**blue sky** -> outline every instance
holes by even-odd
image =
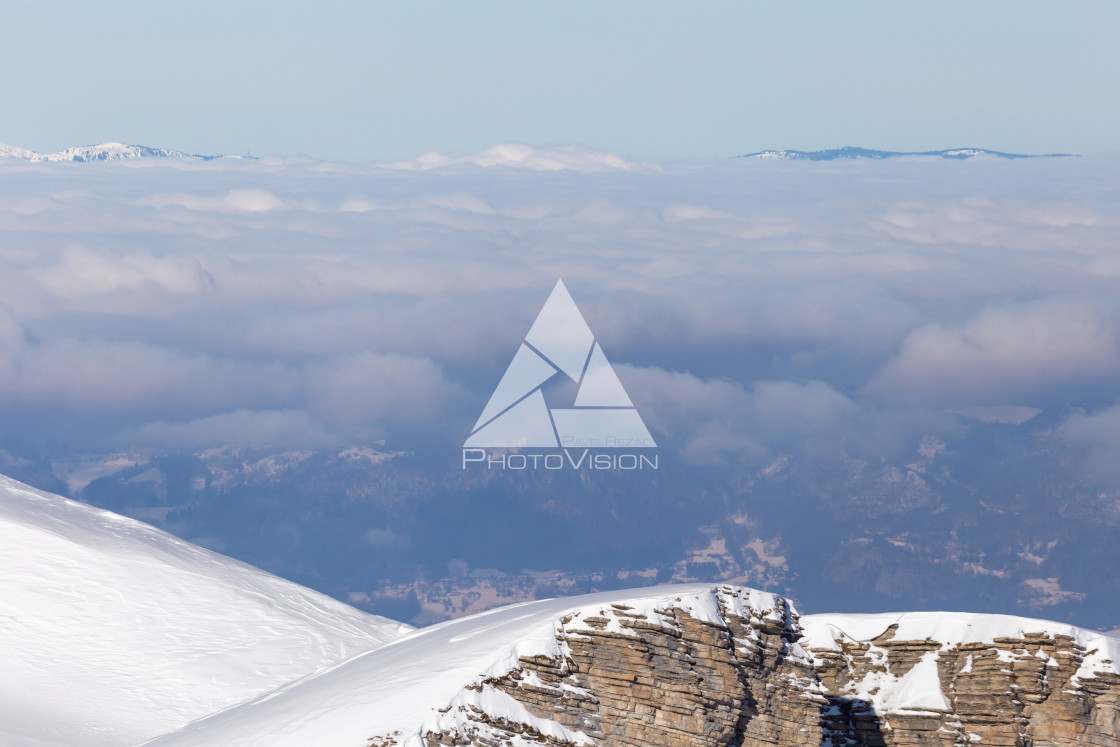
[[[1114,50],[1120,7],[1116,2],[760,3],[565,2],[393,3],[191,2],[8,2],[0,38],[0,141],[42,151],[112,139],[206,153],[305,154],[320,158],[359,161],[409,157],[428,150],[472,152],[498,142],[587,145],[650,160],[725,156],[771,147],[813,149],[848,144],[891,149],[923,149],[969,145],[1024,152],[1110,152],[1118,150],[1120,103],[1111,92],[1120,78],[1120,57]]]

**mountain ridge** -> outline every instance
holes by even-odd
[[[932,612],[800,615],[790,601],[774,593],[728,584],[665,585],[519,603],[417,630],[377,618],[136,521],[0,478],[0,661],[0,742],[18,747],[157,745],[163,747],[336,744],[342,747],[433,747],[449,745],[501,745],[723,747],[729,744],[945,746],[963,744],[1016,746],[1028,744],[1115,744],[1120,735],[1120,638],[1062,623],[1004,615]]]
[[[734,158],[749,158],[775,160],[797,160],[826,161],[848,159],[882,160],[897,157],[936,157],[952,160],[964,160],[979,156],[992,156],[1007,159],[1021,159],[1067,157],[1074,157],[1074,154],[1061,153],[1043,154],[1019,154],[972,147],[957,148],[923,151],[893,151],[870,149],[853,146],[845,146],[835,148],[812,151],[790,150],[766,150],[740,155]]]
[[[523,747],[540,742],[571,747],[660,745],[664,747],[722,747],[730,745],[946,747],[959,744],[1026,745],[1015,737],[1030,732],[1042,745],[1113,744],[1120,732],[1115,703],[1120,694],[1120,639],[1048,621],[999,615],[936,613],[799,616],[792,604],[776,594],[727,585],[693,584],[626,590],[518,604],[422,629],[332,668],[152,740],[150,747],[250,746],[293,747],[314,743],[380,747],[429,747],[463,745]]]
[[[141,522],[41,491],[0,475],[0,660],[5,664],[0,683],[0,744],[62,747],[136,744],[212,712],[329,666],[408,632],[410,626],[363,613],[331,598],[177,538]]]
[[[34,163],[47,162],[90,162],[128,160],[147,158],[189,159],[206,161],[229,157],[191,154],[176,150],[137,145],[129,145],[117,142],[107,142],[94,145],[70,147],[53,153],[44,154],[16,146],[0,144],[0,162],[4,159],[21,160]]]
[[[1068,153],[1031,154],[1013,153],[982,148],[968,147],[921,151],[895,151],[871,149],[854,146],[845,146],[812,151],[785,149],[765,150],[734,156],[738,159],[831,161],[860,159],[877,160],[900,157],[926,157],[953,160],[964,160],[980,156],[987,156],[1010,159],[1077,157]],[[247,156],[221,156],[194,154],[178,150],[115,142],[106,142],[93,145],[70,147],[51,153],[41,153],[20,147],[0,143],[0,162],[9,159],[35,163],[48,162],[96,162],[153,158],[185,159],[207,161],[225,158],[251,158]],[[510,162],[524,165],[535,154],[543,154],[542,158],[570,158],[585,152],[596,156],[603,161],[602,167],[630,169],[642,166],[631,164],[614,155],[571,146],[561,148],[537,149],[522,145],[506,144],[492,147],[472,156],[426,153],[416,159],[384,163],[387,168],[422,171],[460,163],[475,163],[479,165],[499,165]],[[559,162],[548,162],[533,167],[545,170],[560,169]]]

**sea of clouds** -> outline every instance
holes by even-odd
[[[660,445],[694,463],[765,462],[788,452],[905,453],[930,434],[949,440],[967,421],[1022,423],[1039,411],[1057,417],[1055,432],[1104,483],[1120,481],[1120,158],[1109,156],[1023,160],[899,158],[886,161],[792,162],[751,160],[649,164],[583,148],[510,146],[471,155],[427,154],[409,162],[355,165],[296,159],[145,160],[89,164],[0,161],[0,435],[94,451],[130,448],[194,450],[223,444],[312,448],[385,438],[415,451],[449,452],[461,444],[557,278],[562,277]]]

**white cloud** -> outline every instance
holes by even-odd
[[[311,410],[327,421],[341,426],[370,425],[388,420],[396,420],[409,422],[433,420],[446,411],[446,404],[458,392],[458,388],[444,377],[438,365],[426,358],[393,354],[381,354],[368,352],[329,360],[311,367],[307,379],[309,405]]]
[[[389,529],[378,527],[367,530],[363,535],[363,540],[376,549],[384,551],[398,550],[402,548],[408,547],[410,543],[407,537],[404,537]]]
[[[452,195],[436,195],[426,196],[414,201],[412,206],[418,208],[434,207],[485,215],[489,215],[495,212],[492,207],[482,200],[467,193],[460,192]]]
[[[1116,325],[1108,311],[1078,299],[1059,298],[1008,307],[987,308],[966,324],[954,327],[935,324],[925,326],[907,335],[897,356],[890,360],[868,389],[875,393],[898,398],[917,398],[945,404],[961,404],[1017,396],[1060,384],[1096,379],[1120,373],[1120,361]]]
[[[0,304],[0,356],[6,351],[13,350],[24,345],[24,333],[17,317],[4,305]]]
[[[1032,419],[1042,411],[1038,408],[1018,405],[979,405],[955,411],[959,414],[986,424],[1001,424],[1020,425]]]
[[[412,171],[422,171],[444,169],[451,167],[514,168],[536,171],[573,171],[583,173],[591,173],[603,171],[655,171],[659,168],[653,164],[628,160],[617,155],[580,146],[555,146],[538,148],[522,144],[499,144],[474,154],[449,154],[429,152],[410,160],[380,163],[383,168]]]
[[[206,195],[183,193],[169,193],[157,194],[138,200],[139,204],[146,205],[159,209],[170,207],[179,207],[194,211],[233,212],[264,213],[282,208],[284,204],[282,200],[267,190],[255,188],[240,188],[221,195]]]
[[[109,342],[64,339],[40,343],[24,343],[0,349],[0,403],[30,403],[48,406],[139,408],[192,407],[209,408],[289,398],[297,391],[297,373],[279,364],[239,362],[137,342]]]
[[[235,444],[248,447],[309,448],[331,445],[334,440],[323,426],[301,411],[252,411],[243,409],[182,422],[158,421],[144,424],[123,437],[129,441],[136,441],[165,448],[192,450],[210,447],[216,444]]]
[[[370,212],[379,208],[378,203],[368,200],[356,197],[352,197],[343,202],[338,208],[339,212],[346,212],[359,213]]]
[[[1080,411],[1070,416],[1057,430],[1058,436],[1070,444],[1084,450],[1085,469],[1089,476],[1116,488],[1120,488],[1120,404],[1091,414]]]
[[[718,461],[728,457],[755,460],[769,458],[774,450],[795,444],[801,449],[837,437],[844,432],[858,430],[866,417],[850,399],[823,382],[759,381],[746,387],[727,380],[706,380],[688,373],[666,371],[661,369],[615,366],[635,404],[656,436],[681,440],[687,457],[696,462]]]
[[[158,257],[146,252],[135,252],[122,255],[110,252],[96,252],[80,246],[67,248],[57,265],[34,269],[30,274],[49,292],[61,299],[76,300],[91,296],[147,288],[159,293],[180,294],[197,292],[212,285],[213,279],[196,261],[188,257],[167,256]]]
[[[558,276],[563,277],[612,361],[618,368],[648,423],[697,459],[724,444],[727,458],[790,449],[881,447],[932,424],[946,427],[933,410],[1015,406],[1037,409],[1079,387],[1094,386],[1093,396],[1120,396],[1116,247],[1120,238],[1119,161],[1105,159],[974,163],[775,164],[735,161],[653,167],[582,147],[497,146],[474,155],[430,155],[399,164],[325,164],[302,158],[70,167],[61,182],[54,164],[24,164],[0,188],[0,407],[88,412],[111,407],[135,434],[152,422],[190,434],[220,434],[224,413],[279,413],[337,439],[361,429],[385,431],[400,423],[445,434],[459,418],[468,428]]]

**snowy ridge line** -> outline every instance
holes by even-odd
[[[539,734],[577,744],[597,744],[587,734],[567,729],[557,722],[536,717],[514,698],[493,686],[492,681],[518,673],[518,687],[544,687],[551,690],[582,690],[566,685],[561,689],[545,685],[534,673],[524,674],[522,658],[543,657],[565,663],[570,657],[569,640],[605,633],[639,638],[639,631],[627,623],[632,622],[681,633],[672,610],[678,610],[697,620],[713,626],[730,627],[730,617],[746,621],[751,641],[762,641],[755,627],[783,628],[794,637],[799,633],[795,623],[796,612],[788,601],[772,593],[726,585],[715,585],[702,592],[635,599],[621,598],[610,602],[573,607],[550,625],[542,626],[511,645],[486,671],[464,687],[438,717],[425,721],[415,735],[410,735],[401,747],[424,747],[424,735],[432,733],[475,733],[494,740],[499,736],[466,715],[472,708],[510,723],[522,724]],[[805,663],[810,663],[809,655],[795,642],[786,654]],[[535,742],[524,740],[526,747]]]
[[[824,614],[799,617],[792,604],[777,594],[724,584],[661,586],[598,593],[575,598],[528,601],[420,630],[365,614],[325,596],[196,546],[135,520],[52,495],[0,476],[0,745],[150,747],[424,747],[433,733],[529,746],[545,739],[589,746],[601,737],[594,714],[579,722],[554,715],[533,691],[541,688],[576,702],[608,692],[585,678],[583,666],[591,660],[629,663],[631,644],[617,638],[732,634],[734,649],[715,643],[739,667],[763,654],[794,665],[762,683],[821,705],[823,717],[844,719],[844,700],[872,709],[872,718],[894,714],[941,719],[960,716],[950,677],[982,670],[1010,674],[1026,661],[1042,682],[1059,675],[1066,691],[1081,694],[1115,686],[1120,673],[1120,638],[1062,623],[1005,615],[922,612],[877,615]],[[613,652],[617,659],[595,660],[589,651]],[[829,679],[836,671],[850,671],[852,678]]]
[[[423,747],[429,734],[513,740],[512,744],[528,747],[539,738],[590,744],[592,736],[530,712],[516,695],[516,688],[542,688],[577,697],[587,693],[569,682],[560,688],[548,685],[523,663],[536,658],[554,661],[563,671],[574,643],[591,635],[636,636],[647,627],[678,631],[682,613],[706,624],[727,627],[737,619],[738,652],[746,653],[759,629],[786,631],[784,657],[816,669],[826,652],[843,653],[843,644],[872,641],[897,624],[896,640],[938,640],[935,649],[919,653],[915,666],[900,675],[889,672],[887,648],[871,645],[872,672],[839,696],[866,700],[879,715],[943,716],[953,712],[939,681],[938,655],[960,641],[1013,638],[1029,632],[1069,636],[1079,646],[1087,643],[1085,672],[1106,664],[1119,640],[1074,627],[1023,618],[960,614],[920,613],[885,615],[816,615],[799,618],[791,603],[773,593],[709,584],[605,592],[584,597],[527,602],[419,630],[333,667],[152,741],[150,747],[202,747],[207,745],[294,747],[312,742],[383,747]],[[827,694],[819,681],[804,681],[800,697],[823,703]]]
[[[0,475],[0,660],[5,664],[0,683],[0,744],[46,747],[115,747],[133,745],[331,666],[413,630],[410,626],[364,613],[324,595],[184,541],[138,521],[41,491]]]
[[[577,145],[536,147],[518,143],[502,143],[471,154],[428,152],[411,159],[371,162],[372,167],[394,171],[419,172],[476,169],[513,169],[533,172],[618,173],[656,173],[663,170],[659,164],[631,159],[609,152]],[[61,162],[97,162],[145,159],[162,159],[194,161],[233,160],[258,160],[253,157],[232,155],[213,156],[187,153],[177,150],[111,142],[94,145],[73,147],[46,154],[15,146],[0,144],[0,162],[54,163]],[[273,158],[265,158],[266,162],[306,162],[305,158]]]
[[[84,162],[128,160],[142,158],[160,158],[206,160],[229,157],[191,154],[175,150],[136,145],[128,145],[116,142],[107,142],[95,145],[72,147],[48,154],[42,154],[31,150],[9,145],[0,144],[0,163],[4,159],[20,160],[34,163],[49,162]]]
[[[826,161],[846,159],[859,159],[878,160],[901,157],[918,157],[963,160],[981,156],[1009,159],[1020,159],[1070,157],[1074,154],[1061,153],[1043,154],[1019,154],[972,147],[936,150],[903,152],[870,149],[850,146],[813,151],[787,150],[766,150],[742,155],[735,157],[766,160],[797,160]]]
[[[520,603],[417,630],[328,669],[308,676],[151,741],[149,747],[202,745],[293,747],[310,743],[423,747],[425,733],[467,731],[485,736],[486,726],[468,715],[475,712],[527,727],[527,732],[589,745],[590,737],[529,713],[521,703],[488,683],[523,670],[521,658],[544,657],[562,662],[568,651],[566,638],[583,636],[595,629],[587,620],[605,617],[607,632],[632,635],[621,620],[641,618],[642,624],[677,629],[671,610],[675,608],[701,621],[725,626],[730,616],[797,633],[793,606],[776,594],[724,585],[695,584],[604,592],[573,599],[554,599]],[[789,655],[808,657],[795,642]],[[534,686],[535,679],[526,675],[518,686]],[[538,744],[526,738],[524,745]]]
[[[621,598],[605,603],[572,607],[553,623],[550,630],[531,633],[516,642],[477,679],[475,685],[487,678],[498,677],[521,669],[521,657],[544,656],[563,659],[568,652],[566,641],[571,637],[586,638],[591,634],[604,632],[635,637],[640,636],[634,628],[625,624],[626,620],[639,620],[663,629],[681,632],[671,610],[679,610],[700,621],[715,626],[728,626],[730,617],[736,617],[749,622],[753,640],[760,639],[754,628],[760,626],[783,627],[795,637],[800,633],[792,621],[798,616],[791,603],[776,594],[742,587],[710,585],[704,593],[688,593],[635,599]],[[808,662],[808,655],[798,644],[794,644],[793,654]],[[589,623],[589,619],[606,620],[605,626],[596,626]]]
[[[4,501],[11,495],[24,499],[38,508],[38,529],[49,532],[62,539],[102,542],[109,534],[134,546],[143,545],[150,552],[164,556],[164,560],[193,573],[203,569],[227,575],[235,570],[244,572],[252,581],[259,579],[275,583],[275,589],[269,584],[265,593],[256,582],[240,590],[264,598],[286,600],[298,599],[302,605],[309,599],[322,604],[312,608],[316,612],[327,610],[346,610],[347,616],[361,623],[353,627],[355,631],[368,632],[368,621],[379,621],[401,631],[412,631],[413,627],[404,623],[364,613],[329,597],[235,559],[206,549],[135,519],[36,489],[0,474],[0,522],[13,515],[12,505]],[[299,609],[311,620],[319,620],[318,616],[307,610]],[[19,512],[25,517],[31,512]]]

